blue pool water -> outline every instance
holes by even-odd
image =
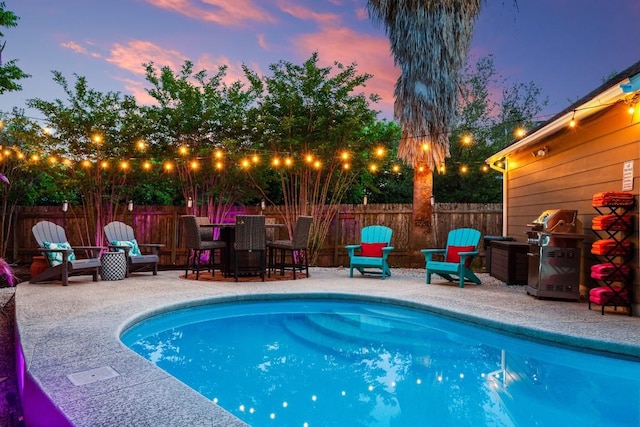
[[[579,352],[498,334],[481,328],[418,310],[393,305],[358,301],[309,299],[221,303],[178,310],[147,319],[126,331],[121,338],[127,346],[252,426],[299,426],[529,426],[574,425],[587,426],[640,426],[640,363]]]

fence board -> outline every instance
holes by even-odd
[[[393,229],[392,245],[396,248],[390,258],[391,266],[418,266],[420,262],[411,251],[411,229],[413,225],[412,204],[376,204],[372,205],[342,205],[334,219],[318,256],[317,265],[322,266],[348,265],[348,256],[343,246],[359,242],[362,227],[378,224],[385,225]],[[118,219],[133,226],[138,241],[142,243],[161,243],[165,245],[160,254],[160,265],[164,268],[182,267],[186,262],[185,240],[179,222],[180,216],[185,214],[185,207],[161,206],[136,206],[133,212],[128,212]],[[12,234],[13,252],[6,255],[14,262],[30,263],[33,256],[38,255],[36,243],[30,229],[39,221],[46,219],[64,226],[71,245],[96,244],[93,240],[88,242],[82,231],[88,227],[80,208],[72,208],[65,214],[56,206],[52,207],[19,207]],[[434,206],[433,237],[436,247],[445,247],[448,230],[464,227],[476,228],[484,235],[500,235],[502,228],[502,204],[487,204],[441,203]],[[277,222],[284,222],[278,216],[274,207],[268,207],[264,212],[267,217],[274,217]],[[248,213],[256,213],[253,208],[247,208]]]

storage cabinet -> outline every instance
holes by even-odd
[[[635,201],[631,193],[598,193],[594,195],[593,206],[599,215],[592,220],[592,230],[599,240],[593,243],[591,251],[599,262],[591,267],[591,278],[596,282],[596,286],[589,291],[589,310],[592,304],[600,305],[602,315],[606,306],[627,308],[628,314],[632,316],[631,294],[627,288],[631,280],[632,269],[627,265],[632,254],[632,246],[629,240],[633,230],[633,219],[631,211]]]
[[[491,275],[509,285],[526,285],[528,280],[528,255],[529,245],[513,241],[493,241],[491,244]]]

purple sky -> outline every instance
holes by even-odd
[[[177,69],[187,59],[192,60],[198,69],[216,70],[219,65],[229,65],[228,77],[233,80],[240,77],[242,63],[261,73],[268,73],[268,65],[281,60],[301,63],[317,50],[323,65],[331,65],[335,60],[348,64],[356,61],[359,71],[376,75],[366,88],[384,97],[375,108],[382,111],[381,118],[392,118],[393,89],[397,76],[383,29],[371,23],[365,10],[366,0],[5,0],[6,7],[20,17],[17,28],[3,29],[7,43],[3,56],[4,61],[17,58],[19,66],[33,77],[22,81],[23,92],[3,94],[0,100],[0,111],[10,111],[13,106],[24,107],[26,99],[35,97],[51,100],[65,97],[61,88],[52,81],[51,69],[60,71],[73,82],[73,73],[85,76],[91,88],[135,95],[142,104],[147,101],[142,63],[152,61],[159,66],[169,65]],[[472,58],[493,54],[497,71],[511,84],[535,82],[550,102],[539,119],[544,119],[560,111],[601,84],[604,79],[640,60],[640,0],[517,0],[517,8],[513,0],[487,0],[478,21],[470,54]]]

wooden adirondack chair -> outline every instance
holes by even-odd
[[[47,261],[49,267],[40,273],[30,279],[30,283],[34,283],[46,281],[58,280],[62,280],[62,285],[67,286],[69,276],[84,275],[92,275],[94,282],[98,281],[98,276],[102,261],[98,258],[100,251],[104,248],[95,246],[77,246],[71,247],[68,242],[64,228],[50,221],[41,221],[32,227],[33,235],[42,253]],[[89,252],[91,257],[83,259],[76,259],[75,250],[84,250]]]
[[[157,275],[159,258],[158,254],[159,250],[165,244],[144,244],[138,243],[135,239],[133,228],[125,223],[118,221],[112,221],[103,228],[107,239],[109,250],[118,250],[126,252],[127,258],[127,277],[130,272],[150,269],[153,275]],[[139,249],[145,248],[152,253],[143,254]]]
[[[364,227],[361,232],[361,244],[357,245],[347,245],[346,247],[350,260],[350,277],[353,277],[353,271],[355,267],[362,274],[380,274],[382,279],[392,274],[387,262],[387,258],[390,252],[395,248],[391,246],[392,229],[385,226],[376,225],[372,226]],[[366,270],[373,268],[377,270]]]
[[[474,257],[478,255],[478,246],[481,235],[480,231],[469,228],[462,228],[450,231],[448,235],[446,249],[422,249],[421,252],[425,255],[426,265],[426,283],[431,284],[431,274],[436,274],[452,282],[457,281],[451,276],[457,276],[460,288],[464,287],[465,279],[477,284],[481,284],[480,279],[474,274],[470,268],[471,263]],[[439,261],[433,260],[433,254],[444,254],[444,261]]]

